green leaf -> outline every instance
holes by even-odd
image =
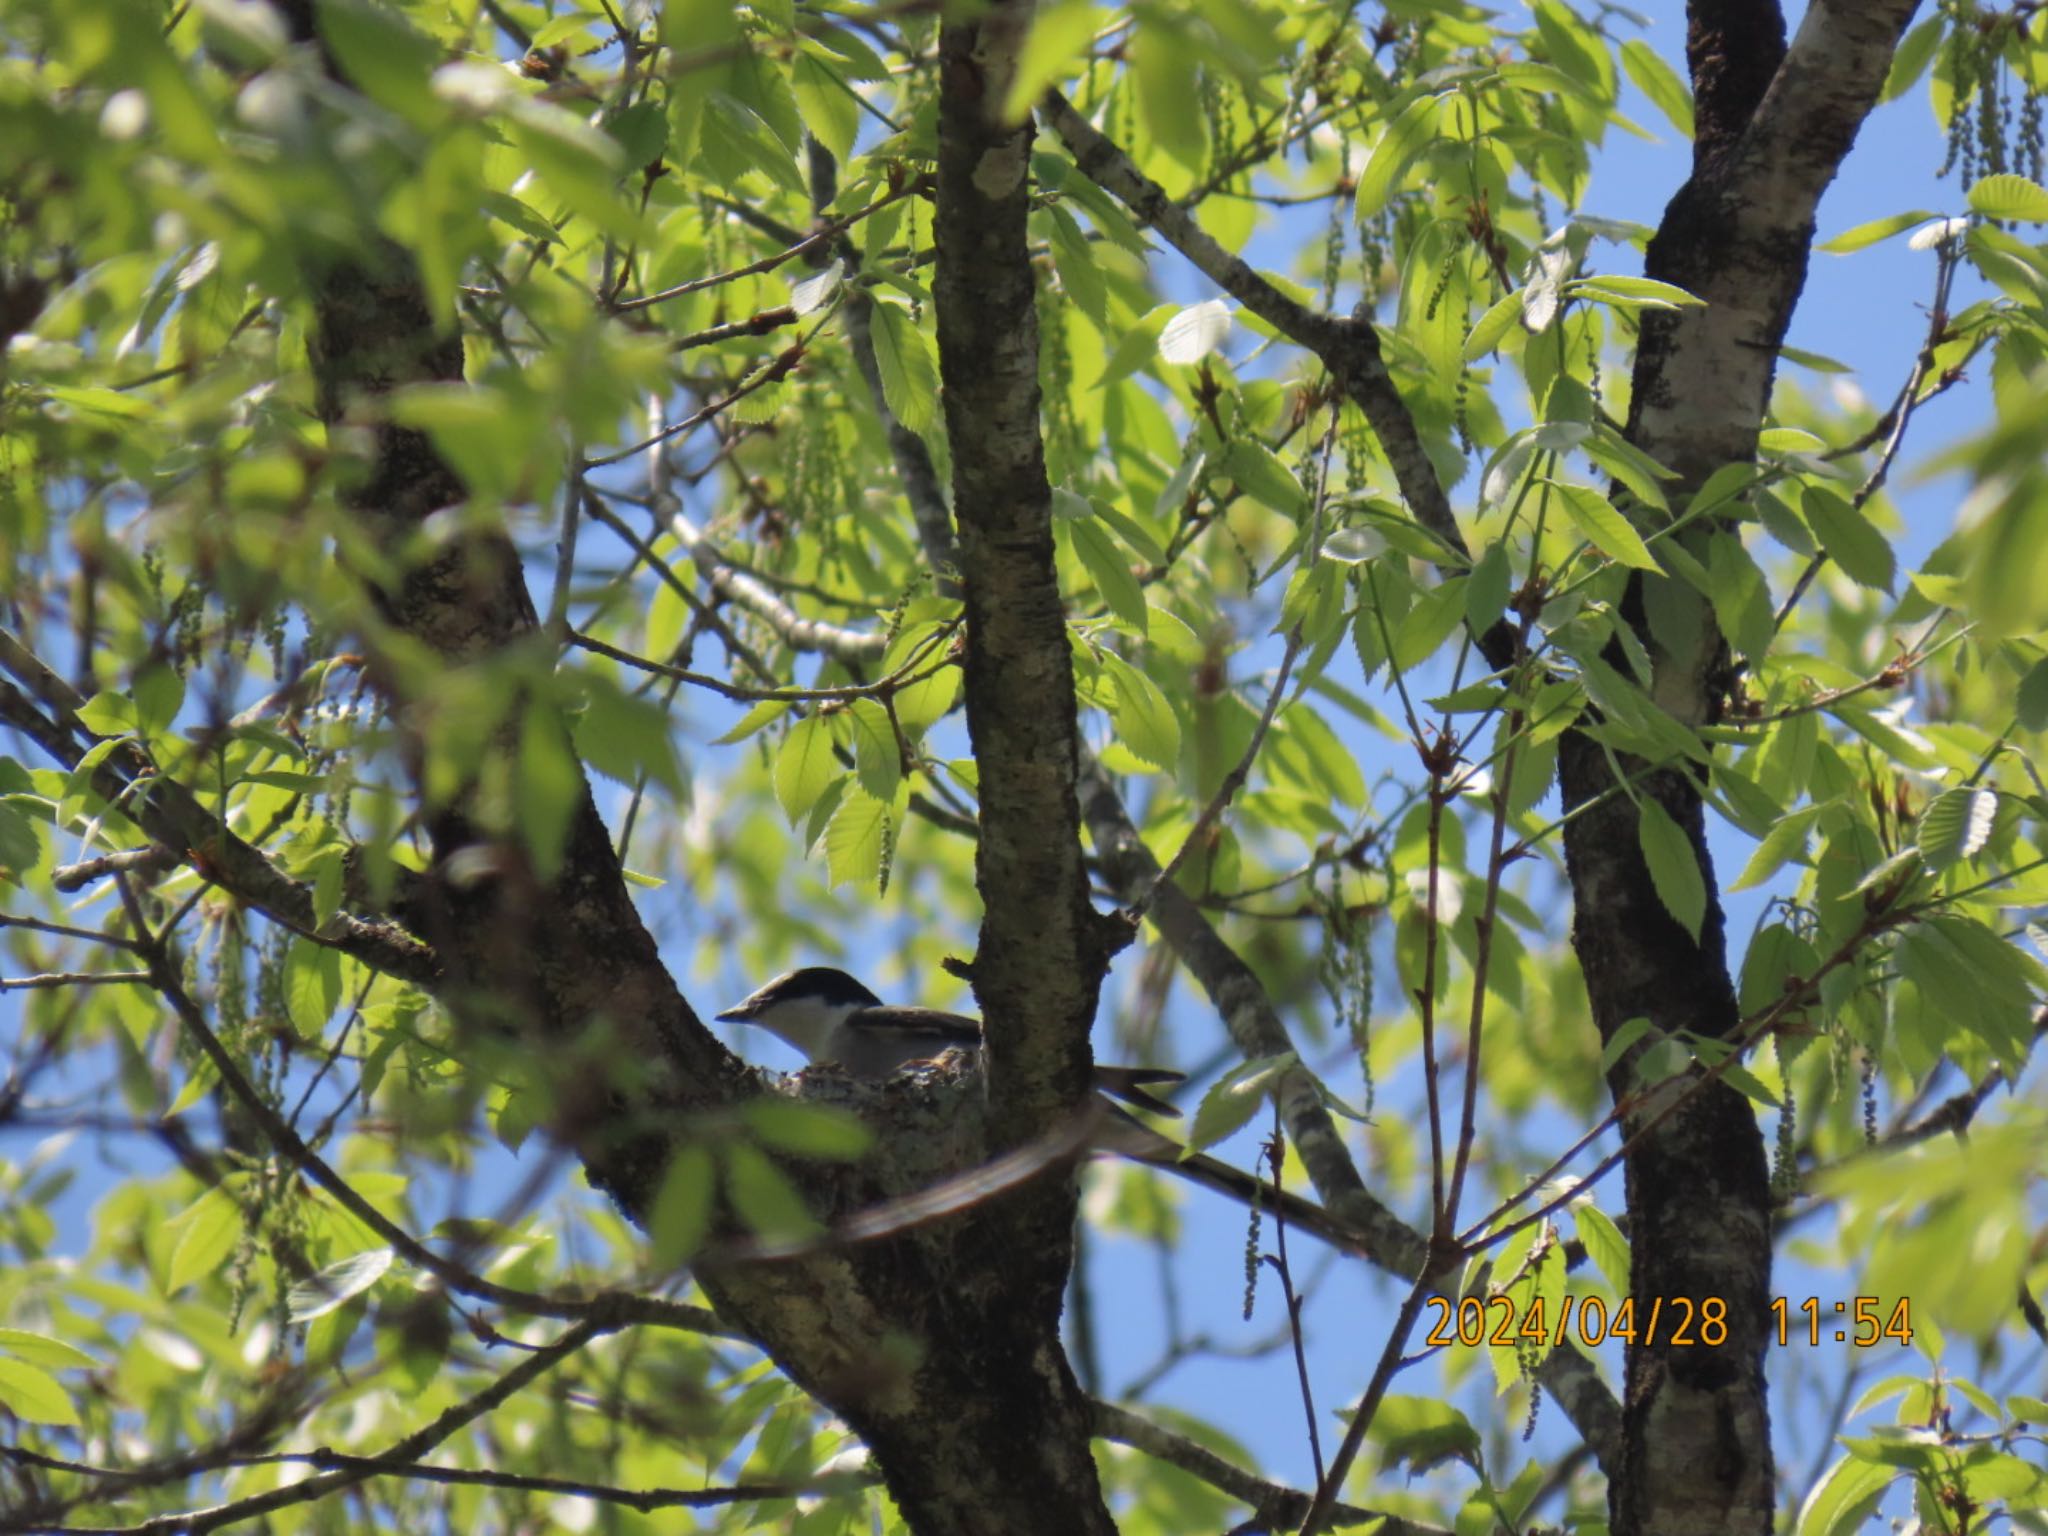
[[[1403,1471],[1410,1477],[1427,1473],[1454,1459],[1477,1469],[1484,1453],[1482,1438],[1459,1408],[1438,1398],[1391,1394],[1384,1396],[1367,1432],[1370,1439],[1384,1447],[1381,1466],[1388,1472]]]
[[[1156,24],[1138,26],[1129,39],[1127,54],[1145,124],[1155,142],[1186,169],[1199,173],[1207,161],[1208,135],[1191,35],[1187,29]]]
[[[711,1149],[699,1142],[682,1144],[671,1161],[658,1190],[648,1223],[654,1267],[664,1271],[674,1269],[697,1253],[710,1229],[716,1185]]]
[[[858,782],[848,783],[825,829],[824,838],[830,885],[874,883],[879,889],[886,889],[886,860],[892,846],[894,825],[893,802],[880,800],[867,792]]]
[[[338,1308],[355,1296],[367,1290],[386,1274],[394,1262],[395,1252],[390,1248],[382,1246],[326,1266],[309,1279],[292,1286],[286,1296],[288,1320],[294,1323],[308,1322]]]
[[[36,1364],[57,1368],[100,1368],[104,1362],[72,1344],[47,1335],[10,1327],[0,1327],[0,1352]]]
[[[1643,503],[1661,511],[1668,510],[1668,501],[1659,480],[1676,478],[1676,472],[1667,469],[1623,437],[1617,430],[1603,421],[1593,423],[1593,434],[1581,443],[1581,451],[1621,483]]]
[[[1890,592],[1895,577],[1896,561],[1888,542],[1858,509],[1831,488],[1811,482],[1802,489],[1801,508],[1808,523],[1830,558],[1853,580],[1867,587]]]
[[[109,691],[103,691],[96,694],[77,710],[78,719],[98,737],[119,737],[138,733],[139,727],[134,704],[127,696]]]
[[[835,756],[830,724],[823,716],[814,714],[797,721],[777,751],[773,774],[776,797],[792,827],[806,815],[841,771]]]
[[[1124,553],[1101,524],[1090,516],[1065,521],[1061,525],[1100,597],[1115,615],[1141,635],[1146,633],[1150,620],[1143,590]]]
[[[186,1286],[219,1270],[235,1249],[243,1233],[240,1208],[223,1187],[211,1189],[166,1225],[180,1234],[169,1261],[164,1287],[166,1295],[174,1295]]]
[[[836,69],[807,51],[799,51],[790,62],[790,85],[806,128],[843,164],[851,154],[861,122],[861,109],[852,90]]]
[[[1916,829],[1916,846],[1929,869],[1939,871],[1977,855],[1989,838],[1997,817],[1998,796],[1989,789],[1957,788],[1937,796],[1924,811]]]
[[[1730,533],[1716,533],[1709,544],[1709,595],[1719,626],[1736,650],[1756,664],[1769,649],[1774,636],[1774,614],[1764,576],[1738,537]]]
[[[1354,754],[1346,748],[1327,722],[1304,700],[1288,704],[1276,721],[1275,754],[1283,754],[1334,801],[1355,809],[1365,805],[1369,791]]]
[[[823,1232],[822,1225],[806,1206],[800,1193],[760,1149],[744,1142],[725,1147],[725,1186],[742,1220],[755,1235],[767,1241],[809,1239]]]
[[[841,1106],[800,1102],[771,1095],[752,1099],[742,1106],[741,1117],[757,1140],[772,1151],[820,1160],[849,1161],[863,1156],[874,1142],[873,1132],[855,1115]]]
[[[1055,4],[1039,8],[1032,17],[1032,26],[1018,57],[1009,93],[1003,107],[1006,122],[1019,123],[1048,87],[1063,79],[1087,50],[1099,26],[1098,8],[1087,0],[1062,0]]]
[[[1474,634],[1484,634],[1505,612],[1513,574],[1505,541],[1490,544],[1473,566],[1465,591],[1466,621]]]
[[[55,1378],[37,1367],[20,1360],[0,1357],[0,1404],[23,1422],[77,1427],[80,1421],[69,1396]]]
[[[1589,487],[1551,480],[1543,482],[1558,491],[1568,516],[1582,535],[1603,553],[1625,565],[1644,570],[1661,572],[1662,568],[1628,519],[1603,495]]]
[[[1631,1047],[1639,1040],[1656,1032],[1653,1022],[1645,1016],[1636,1016],[1625,1021],[1604,1044],[1599,1063],[1602,1074],[1610,1073]]]
[[[784,714],[792,707],[790,702],[783,700],[763,700],[752,705],[736,724],[723,734],[712,741],[711,745],[728,745],[749,739]]]
[[[1589,1257],[1617,1296],[1629,1296],[1631,1257],[1627,1241],[1613,1221],[1586,1198],[1571,1202],[1571,1211],[1577,1231]]]
[[[668,712],[650,698],[634,696],[600,673],[584,673],[581,678],[584,686],[585,706],[574,720],[573,732],[577,755],[591,768],[621,784],[634,785],[642,775],[680,799],[686,792],[686,783],[675,747]],[[786,704],[761,705],[746,718],[755,730],[787,708]],[[725,739],[745,739],[730,732]]]
[[[1141,670],[1109,651],[1101,656],[1104,675],[1115,692],[1108,711],[1118,740],[1145,762],[1170,773],[1180,757],[1180,726],[1163,691]]]
[[[1236,481],[1240,489],[1274,510],[1292,518],[1300,518],[1307,496],[1300,482],[1281,460],[1261,443],[1248,439],[1240,439],[1230,444],[1221,461],[1221,469]]]
[[[1285,1073],[1299,1062],[1293,1052],[1246,1061],[1223,1075],[1205,1094],[1191,1121],[1186,1149],[1190,1153],[1214,1146],[1251,1122]]]
[[[1414,160],[1434,138],[1444,95],[1425,95],[1407,104],[1380,136],[1358,181],[1353,215],[1360,224],[1366,224],[1385,206],[1395,187]]]
[[[1913,26],[1901,40],[1893,54],[1886,79],[1880,93],[1880,100],[1884,102],[1895,100],[1916,83],[1932,58],[1944,32],[1944,15],[1938,11]]]
[[[521,837],[542,880],[550,879],[559,870],[569,834],[584,801],[585,786],[577,761],[571,751],[561,717],[551,704],[536,702],[527,709],[521,731],[516,772],[516,813]]]
[[[922,434],[934,426],[937,389],[937,371],[928,340],[906,311],[888,300],[878,298],[872,305],[870,330],[885,400],[896,419],[910,431]]]
[[[1869,246],[1940,217],[1937,213],[1921,209],[1887,216],[1860,224],[1818,245],[1815,249],[1836,254],[1846,254]]]
[[[1761,840],[1740,874],[1727,888],[1732,892],[1752,888],[1771,878],[1789,859],[1803,855],[1819,808],[1809,806],[1792,813],[1774,824]]]
[[[1622,67],[1634,84],[1686,139],[1692,139],[1695,133],[1694,105],[1690,89],[1648,43],[1632,37],[1623,43],[1620,50]]]
[[[1639,843],[1655,889],[1668,910],[1697,944],[1706,909],[1707,893],[1698,858],[1687,834],[1653,796],[1639,796]]]
[[[1894,1468],[1847,1454],[1835,1463],[1814,1487],[1799,1513],[1794,1536],[1846,1536],[1866,1528],[1866,1524],[1875,1514],[1894,1481],[1903,1475]]]
[[[1643,277],[1602,274],[1577,279],[1565,286],[1567,295],[1594,298],[1615,307],[1674,309],[1704,305],[1706,301],[1673,284]]]
[[[1091,387],[1099,390],[1130,376],[1155,361],[1158,355],[1157,340],[1168,321],[1177,311],[1175,306],[1161,304],[1125,328],[1101,374]]]
[[[2035,663],[2022,678],[2016,691],[2016,711],[2022,727],[2031,731],[2048,730],[2048,658],[2043,658]]]
[[[283,986],[288,1013],[304,1039],[317,1039],[340,1002],[342,987],[340,952],[302,937],[294,937],[286,954]]]
[[[168,731],[182,706],[185,690],[184,680],[168,666],[159,664],[149,668],[136,680],[134,696],[137,729],[145,738],[156,739]]]
[[[858,782],[870,796],[885,803],[892,800],[902,779],[902,750],[887,708],[875,700],[863,698],[853,701],[846,713],[851,723]]]
[[[1517,288],[1495,301],[1474,324],[1466,340],[1463,355],[1466,362],[1475,361],[1495,350],[1513,327],[1523,308],[1524,290]]]
[[[2025,177],[2008,172],[1984,177],[1971,186],[1967,195],[1968,204],[1973,211],[1998,220],[2034,222],[2048,222],[2048,189]]]
[[[1108,331],[1107,283],[1099,262],[1078,223],[1065,207],[1055,203],[1046,210],[1051,228],[1051,246],[1054,264],[1064,290],[1100,330]]]

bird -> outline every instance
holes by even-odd
[[[786,972],[716,1016],[719,1020],[752,1024],[770,1031],[814,1063],[834,1063],[854,1077],[881,1078],[952,1049],[978,1053],[984,1041],[981,1021],[941,1010],[888,1005],[855,978],[837,968],[814,966]],[[1179,1116],[1180,1110],[1148,1089],[1184,1081],[1184,1074],[1168,1070],[1097,1065],[1096,1086],[1106,1095],[1166,1116]]]
[[[852,975],[833,967],[809,965],[776,977],[714,1017],[765,1029],[796,1049],[812,1064],[834,1064],[853,1077],[880,1079],[954,1049],[979,1054],[985,1038],[979,1019],[935,1009],[888,1005]],[[1358,1248],[1360,1240],[1321,1206],[1212,1156],[1185,1148],[1114,1105],[1107,1105],[1096,1148],[1164,1169],[1261,1211],[1272,1212],[1342,1248]],[[1104,1095],[1165,1116],[1179,1116],[1179,1109],[1149,1089],[1185,1081],[1184,1074],[1164,1069],[1096,1065],[1096,1087]]]

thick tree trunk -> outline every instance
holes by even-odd
[[[985,773],[980,878],[989,914],[974,975],[990,1024],[987,1113],[972,1082],[841,1085],[878,1127],[882,1145],[856,1169],[792,1168],[823,1220],[922,1189],[1035,1136],[1089,1101],[1088,1030],[1114,930],[1091,910],[1080,856],[1075,702],[1039,437],[1034,284],[1024,243],[1030,128],[999,125],[987,110],[1021,36],[1022,11],[976,26],[945,28],[937,305],[969,602],[967,717]],[[1092,1411],[1060,1349],[1058,1331],[1077,1190],[1070,1156],[942,1221],[798,1259],[700,1268],[717,1308],[865,1439],[912,1529],[932,1533],[1113,1532],[1092,1461]],[[567,1061],[554,1129],[575,1145],[592,1179],[643,1220],[659,1188],[682,1108],[732,1103],[759,1089],[677,993],[634,909],[603,823],[585,789],[557,876],[539,881],[516,850],[480,838],[459,794],[432,818],[437,855],[488,854],[462,881],[433,882],[418,912],[448,971],[442,1001],[479,1012]],[[383,399],[396,386],[462,378],[460,338],[436,335],[417,275],[402,251],[385,244],[314,276],[314,363],[324,416],[368,430],[370,470],[348,500],[362,519],[361,547],[388,571],[369,584],[383,625],[442,669],[545,643],[511,542],[500,532],[469,533],[411,565],[400,560],[428,515],[464,500],[467,490],[425,435],[388,421]],[[277,0],[300,40],[318,39],[315,0]],[[387,680],[401,698],[414,676],[396,667]],[[615,1081],[600,1064],[622,1061],[633,1070]]]
[[[1775,0],[1694,0],[1688,42],[1698,121],[1693,175],[1672,201],[1648,252],[1645,271],[1705,299],[1704,308],[1645,316],[1634,376],[1630,438],[1679,473],[1676,505],[1724,463],[1749,461],[1768,402],[1776,357],[1804,280],[1816,206],[1871,106],[1914,3],[1815,0],[1790,51]],[[1771,1531],[1775,1486],[1765,1374],[1771,1257],[1769,1166],[1753,1110],[1738,1092],[1716,1083],[1645,1134],[1626,1162],[1636,1340],[1627,1353],[1620,1467],[1611,1469],[1610,1512],[1616,1536]],[[1620,793],[1567,822],[1564,839],[1574,898],[1574,939],[1603,1041],[1631,1018],[1646,1017],[1662,1031],[1725,1037],[1739,1022],[1698,784],[1687,769],[1665,769],[1640,782],[1688,833],[1710,896],[1697,944],[1663,907],[1638,850],[1638,810]],[[1698,601],[1700,644],[1683,657],[1653,647],[1656,701],[1684,722],[1702,724],[1717,717],[1728,655],[1705,600]],[[1608,757],[1589,739],[1571,732],[1560,743],[1560,784],[1567,811],[1589,804],[1614,786]],[[1698,1321],[1710,1301],[1726,1319],[1726,1339],[1709,1345]],[[1623,1115],[1622,1133],[1633,1138],[1656,1108],[1655,1097]],[[1673,1340],[1677,1298],[1693,1305],[1691,1342]],[[1614,1071],[1617,1096],[1640,1088],[1626,1060]],[[1659,1338],[1645,1333],[1653,1313],[1663,1321]],[[1625,609],[1642,612],[1638,590]]]

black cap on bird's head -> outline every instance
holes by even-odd
[[[793,970],[771,980],[737,1004],[715,1015],[718,1020],[744,1022],[755,1020],[765,1011],[784,1004],[807,1003],[834,1010],[881,1006],[881,1000],[855,978],[833,967],[811,966]]]

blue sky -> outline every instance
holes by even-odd
[[[1790,334],[1792,345],[1842,360],[1871,399],[1888,401],[1918,348],[1935,259],[1897,239],[1846,257],[1817,254]],[[1822,238],[1871,218],[1912,208],[1959,212],[1963,188],[1935,178],[1943,147],[1923,85],[1874,114],[1820,212]],[[1213,1359],[1191,1359],[1165,1380],[1156,1397],[1216,1422],[1247,1444],[1263,1472],[1301,1485],[1310,1475],[1292,1361],[1277,1353],[1256,1365]],[[1311,1356],[1326,1445],[1339,1435],[1330,1411],[1354,1398],[1368,1375],[1400,1292],[1363,1266],[1344,1262],[1330,1272],[1308,1314]],[[1277,1319],[1277,1292],[1263,1280],[1259,1312],[1249,1325],[1239,1318],[1243,1224],[1236,1210],[1198,1192],[1185,1203],[1186,1236],[1180,1288],[1188,1328],[1228,1342],[1264,1335]],[[1598,159],[1584,212],[1654,224],[1688,169],[1689,149],[1629,86],[1622,110],[1659,137],[1651,144],[1614,129]],[[1094,1287],[1106,1324],[1101,1331],[1106,1386],[1114,1392],[1152,1362],[1163,1338],[1151,1255],[1130,1242],[1110,1239],[1095,1245]],[[1960,491],[1955,480],[1919,481],[1909,469],[1892,483],[1906,525],[1900,555],[1910,565],[1949,531]],[[1975,380],[1935,401],[1916,419],[1906,464],[1983,425],[1988,410],[1983,383]],[[82,1249],[88,1206],[122,1171],[101,1163],[79,1143],[80,1178],[58,1207],[61,1252]],[[689,978],[712,925],[708,914],[693,922],[653,893],[642,898],[679,976]],[[1801,1474],[1818,1451],[1803,1395],[1780,1396],[1776,1421],[1786,1474]],[[1683,7],[1663,2],[1642,7],[1654,23],[1646,37],[1683,71]],[[692,999],[706,1015],[759,982],[726,966],[708,985],[690,987]],[[1174,1025],[1185,1040],[1214,1041],[1217,1025],[1184,985],[1176,991]],[[1853,1290],[1853,1277],[1822,1278],[1788,1265],[1777,1288],[1786,1294],[1834,1296]],[[1770,1367],[1781,1390],[1793,1387],[1793,1375],[1829,1365],[1826,1347],[1806,1358],[1798,1351],[1774,1351]],[[1210,297],[1205,284],[1168,253],[1158,264],[1169,293],[1191,301]],[[1721,827],[1713,850],[1724,880],[1748,857],[1748,841]],[[1738,947],[1765,895],[1755,891],[1730,903],[1730,933]],[[1548,1409],[1533,1449],[1553,1453],[1571,1441],[1559,1415]],[[735,1035],[735,1044],[752,1059],[781,1067],[793,1064],[774,1043]],[[34,1143],[16,1128],[0,1128],[0,1154],[19,1161]],[[1639,271],[1631,252],[1603,244],[1598,257],[1611,271]],[[153,1144],[133,1141],[119,1150],[146,1168],[159,1164]],[[1404,1375],[1396,1391],[1431,1391],[1434,1367]],[[0,1030],[18,1028],[19,999],[0,1000]],[[1133,950],[1105,993],[1105,1013],[1122,993]],[[1314,1266],[1315,1245],[1303,1239],[1292,1249],[1298,1272]],[[1829,380],[1794,368],[1789,375],[1803,388],[1825,393]],[[1229,1149],[1236,1161],[1251,1161],[1249,1134]],[[1278,223],[1270,238],[1284,248],[1298,233]],[[1384,753],[1384,743],[1358,740],[1362,755]],[[869,932],[885,940],[891,921],[882,915]],[[1397,1094],[1383,1102],[1382,1113],[1402,1113]],[[1618,1205],[1619,1188],[1610,1184],[1601,1203]],[[723,708],[697,717],[724,720]]]

